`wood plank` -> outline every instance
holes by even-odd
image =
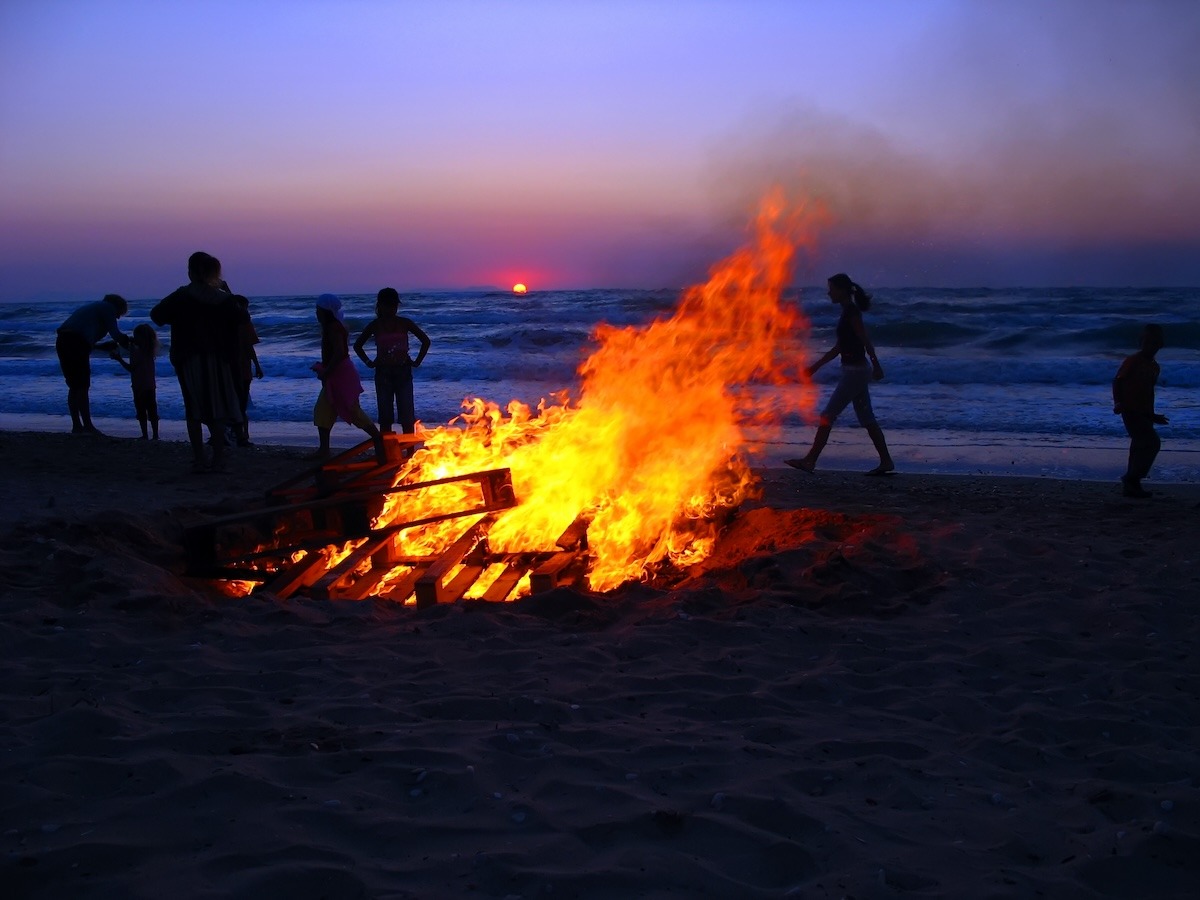
[[[489,602],[500,602],[505,600],[532,566],[528,556],[523,554],[509,559],[507,567],[492,583],[483,594],[482,599]]]
[[[301,588],[306,588],[317,580],[325,570],[326,562],[324,555],[317,551],[313,551],[294,564],[279,573],[272,579],[264,584],[261,589],[271,593],[285,600]]]
[[[531,575],[531,593],[539,593],[550,590],[558,586],[560,577],[565,571],[581,554],[577,551],[559,551],[551,554],[549,558],[535,569]]]
[[[415,588],[418,608],[423,608],[441,602],[445,602],[442,580],[448,572],[460,563],[483,539],[487,529],[496,517],[490,513],[471,526],[452,544],[438,556],[436,560],[416,583]]]

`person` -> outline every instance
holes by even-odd
[[[1123,496],[1140,499],[1149,498],[1153,494],[1143,488],[1141,482],[1148,474],[1160,449],[1161,441],[1154,427],[1155,424],[1168,425],[1168,418],[1155,412],[1155,389],[1160,373],[1160,366],[1154,357],[1164,345],[1163,327],[1149,323],[1143,329],[1139,350],[1123,361],[1112,383],[1113,413],[1120,415],[1130,440],[1126,473],[1121,478]]]
[[[806,370],[810,377],[824,365],[837,357],[841,356],[841,373],[838,383],[820,416],[819,424],[812,447],[803,458],[786,460],[786,464],[810,473],[814,471],[819,456],[826,444],[835,421],[846,406],[852,403],[860,424],[866,429],[879,455],[879,465],[865,474],[876,476],[886,475],[896,470],[883,433],[874,416],[869,393],[870,381],[883,379],[884,374],[863,322],[862,313],[870,307],[871,296],[843,272],[828,278],[828,297],[842,308],[836,328],[837,343]]]
[[[89,395],[91,380],[90,353],[106,334],[122,347],[128,347],[131,339],[119,329],[118,320],[128,312],[128,304],[124,298],[115,294],[107,294],[102,300],[89,303],[76,309],[57,330],[55,347],[61,369],[68,388],[67,399],[73,434],[101,434],[91,420]]]
[[[183,398],[188,438],[193,450],[193,472],[224,471],[225,428],[240,423],[240,405],[237,374],[238,330],[246,317],[223,280],[220,260],[207,253],[195,252],[188,260],[189,283],[179,288],[157,304],[150,312],[151,319],[159,326],[170,326],[170,359],[175,370]],[[203,434],[204,426],[208,428],[213,449],[211,462],[206,459]]]
[[[129,362],[125,362],[120,353],[114,349],[111,355],[130,375],[136,417],[140,426],[142,439],[149,439],[151,428],[154,441],[159,439],[159,417],[156,399],[156,383],[155,360],[158,349],[157,334],[151,325],[143,323],[134,328],[129,348]]]
[[[375,310],[376,316],[364,329],[354,344],[355,351],[368,367],[373,369],[378,408],[378,418],[381,431],[391,433],[393,422],[398,421],[406,434],[414,434],[416,421],[412,370],[420,365],[432,344],[427,334],[409,318],[397,314],[400,303],[399,293],[391,287],[378,291]],[[376,357],[371,359],[364,350],[365,344],[372,336],[376,341]],[[420,348],[415,359],[410,356],[410,333],[420,342]]]
[[[316,302],[316,316],[321,328],[321,361],[311,366],[323,383],[313,411],[313,420],[319,435],[319,447],[315,455],[319,459],[329,456],[332,427],[339,418],[362,429],[374,440],[378,461],[385,461],[386,454],[381,433],[361,407],[359,397],[363,389],[357,370],[349,354],[349,335],[345,325],[342,301],[335,295],[326,293],[319,296]]]
[[[265,376],[254,345],[260,342],[249,313],[249,299],[240,295],[234,295],[239,308],[246,314],[238,329],[239,396],[242,421],[235,434],[238,447],[252,447],[248,431],[248,412],[251,386],[254,378],[261,379]]]

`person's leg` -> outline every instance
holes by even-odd
[[[87,390],[87,379],[90,367],[87,361],[88,351],[85,338],[72,332],[59,332],[56,337],[56,351],[67,388],[67,404],[72,423],[72,433],[83,433],[84,427],[80,412],[80,403]]]
[[[385,367],[377,366],[374,371],[374,379],[379,427],[381,431],[390,433],[394,422],[393,411],[393,390],[391,376],[391,367]]]
[[[407,366],[398,367],[396,391],[397,409],[397,420],[401,425],[404,433],[412,435],[415,431],[415,408],[413,378],[411,368]]]
[[[159,440],[159,414],[157,406],[156,394],[156,390],[152,389],[147,392],[147,413],[149,422],[151,426],[153,440]]]
[[[837,385],[820,417],[820,421],[812,446],[807,454],[802,459],[791,459],[784,461],[789,465],[808,472],[813,472],[818,459],[828,440],[834,423],[846,406],[850,404],[864,383],[857,368],[844,366]],[[863,369],[869,379],[869,372]]]
[[[141,430],[141,437],[145,440],[149,438],[148,421],[148,409],[145,394],[139,391],[134,391],[133,395],[135,410],[135,414]]]
[[[883,475],[893,471],[895,466],[889,452],[884,434],[874,417],[868,384],[861,392],[854,397],[853,404],[858,420],[867,432],[879,456],[879,465],[866,474],[872,475]]]
[[[1130,445],[1126,472],[1121,478],[1126,496],[1142,497],[1150,495],[1141,487],[1141,480],[1148,475],[1161,446],[1161,441],[1149,416],[1133,416],[1127,415],[1122,417],[1130,440]]]
[[[314,425],[318,428],[319,446],[314,456],[318,458],[324,458],[330,455],[331,430],[336,420],[336,415],[323,385],[314,407],[313,414]]]
[[[386,448],[381,433],[369,416],[360,406],[356,406],[352,414],[353,424],[360,428],[370,436],[374,443],[377,461],[382,464],[386,461]]]

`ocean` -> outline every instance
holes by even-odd
[[[887,375],[872,387],[873,404],[900,470],[1114,479],[1123,471],[1126,440],[1119,417],[1112,414],[1110,384],[1121,358],[1135,350],[1143,322],[1162,323],[1167,345],[1158,356],[1162,369],[1157,408],[1171,419],[1160,431],[1165,444],[1152,480],[1200,481],[1200,289],[878,289],[865,321]],[[577,396],[577,366],[589,353],[597,324],[637,327],[670,314],[681,292],[673,290],[534,291],[524,295],[481,290],[403,294],[402,311],[431,336],[432,349],[416,376],[417,415],[428,427],[447,423],[459,413],[464,397],[480,397],[503,405],[514,398],[530,405],[563,389]],[[260,443],[316,443],[310,415],[319,385],[309,367],[320,355],[313,296],[250,297],[265,378],[252,385],[251,436]],[[0,303],[0,428],[69,431],[64,387],[54,350],[55,330],[79,302]],[[92,411],[98,425],[113,436],[137,436],[127,373],[99,352],[93,356]],[[752,431],[760,465],[775,465],[806,450],[813,428],[800,417],[798,401],[777,428]],[[789,297],[811,322],[807,354],[813,359],[832,345],[837,311],[822,286],[795,290]],[[820,464],[827,469],[868,467],[874,452],[849,409],[839,421]],[[158,363],[158,393],[164,439],[183,439],[182,402],[165,350]],[[348,328],[354,337],[373,316],[374,295],[344,294]],[[158,298],[130,299],[130,313],[119,322],[126,334],[143,321]],[[362,433],[340,423],[333,438],[339,447],[357,443]],[[363,407],[374,415],[375,405],[369,370],[360,365],[364,383]],[[836,362],[817,374],[823,400],[837,376]],[[804,353],[805,343],[798,334],[793,352]]]

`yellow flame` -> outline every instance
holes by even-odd
[[[487,534],[493,552],[553,551],[557,538],[580,515],[589,519],[590,588],[602,591],[645,576],[663,562],[686,566],[706,557],[715,539],[714,513],[741,502],[755,486],[745,455],[747,425],[775,422],[781,409],[780,394],[761,386],[804,381],[802,355],[796,343],[807,334],[807,321],[783,296],[791,282],[797,249],[810,249],[814,230],[823,220],[823,210],[803,205],[789,209],[778,190],[765,200],[751,230],[752,241],[712,268],[708,282],[685,290],[673,314],[640,327],[599,326],[594,332],[595,350],[580,367],[581,389],[577,403],[563,393],[541,401],[536,410],[514,401],[505,409],[476,397],[464,401],[464,413],[453,422],[424,433],[425,442],[397,477],[419,481],[508,466],[520,506],[500,515]],[[469,505],[478,495],[473,485],[449,484],[430,491],[393,494],[380,521],[411,520],[452,505]],[[467,527],[462,519],[402,532],[396,544],[402,554],[437,554]],[[812,391],[800,395],[811,406]]]

